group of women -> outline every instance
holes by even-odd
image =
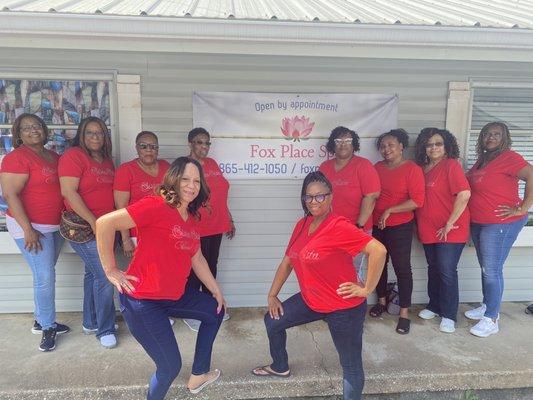
[[[483,337],[498,332],[498,315],[503,289],[502,266],[533,204],[533,167],[511,149],[510,133],[503,123],[490,123],[481,130],[477,146],[478,160],[466,176],[457,160],[459,153],[455,137],[445,129],[425,128],[416,139],[414,162],[403,157],[409,142],[407,133],[399,128],[378,136],[377,147],[384,160],[374,164],[354,154],[359,150],[359,136],[343,126],[333,129],[326,145],[333,158],[305,177],[300,195],[304,216],[297,222],[271,286],[265,320],[272,363],[252,369],[253,375],[286,378],[291,374],[286,347],[286,329],[317,320],[326,320],[342,366],[344,399],[360,399],[364,382],[361,349],[367,297],[377,288],[378,303],[371,308],[370,315],[378,318],[386,309],[388,256],[398,279],[400,314],[396,330],[401,335],[410,331],[409,311],[413,286],[410,258],[413,231],[416,224],[428,263],[428,306],[418,314],[424,319],[440,316],[442,332],[454,332],[458,305],[457,263],[470,233],[482,268],[483,304],[465,315],[479,321],[470,332]],[[94,117],[81,122],[73,146],[60,158],[44,148],[49,132],[40,117],[23,113],[12,126],[16,149],[2,160],[0,180],[9,207],[8,228],[32,270],[34,278],[35,306],[34,332],[42,331],[40,350],[49,351],[55,347],[55,336],[70,329],[55,322],[54,290],[55,266],[62,240],[57,232],[63,204],[90,224],[96,234],[95,240],[71,246],[85,262],[83,331],[96,334],[104,348],[116,346],[113,286],[120,292],[120,309],[132,334],[157,365],[148,388],[148,399],[163,399],[181,367],[181,356],[168,318],[181,317],[198,333],[192,371],[187,387],[194,394],[218,379],[221,371],[210,368],[213,343],[225,315],[226,301],[215,279],[218,254],[223,232],[231,237],[236,232],[227,205],[228,184],[213,159],[207,158],[211,138],[206,130],[196,127],[189,134],[190,155],[178,158],[170,165],[157,159],[158,141],[153,132],[141,132],[136,139],[138,158],[119,167],[115,173],[111,157],[111,140],[104,122]],[[294,268],[301,291],[281,303],[278,293]],[[125,254],[134,255],[126,271],[118,269],[113,246],[119,231]],[[518,196],[518,180],[527,182],[523,201]]]
[[[38,115],[22,114],[15,121],[12,128],[13,141],[15,149],[3,158],[0,173],[3,196],[8,204],[6,220],[8,230],[32,270],[34,290],[35,320],[31,332],[42,335],[38,350],[51,351],[56,347],[56,335],[68,332],[71,328],[55,321],[55,266],[64,241],[59,230],[63,210],[73,211],[90,225],[94,233],[96,221],[100,216],[128,206],[153,193],[161,183],[170,166],[168,162],[158,159],[158,138],[153,132],[143,131],[136,136],[135,145],[138,157],[119,166],[116,171],[113,163],[111,138],[105,123],[97,117],[90,117],[81,121],[71,147],[61,157],[45,148],[50,133],[44,121]],[[106,275],[98,253],[95,236],[83,243],[69,242],[85,264],[82,331],[86,334],[96,336],[103,347],[112,348],[117,345],[113,286]],[[209,146],[209,134],[205,130],[189,134],[191,157],[209,166],[207,179],[211,188],[210,209],[202,208],[202,217],[206,228],[201,232],[202,244],[208,243],[209,264],[212,274],[216,276],[216,266],[222,233],[228,232],[232,237],[235,231],[227,205],[228,184],[213,160],[207,157]],[[128,256],[132,257],[137,241],[137,229],[124,229],[120,231],[123,251]],[[198,278],[191,276],[190,285],[197,289]],[[213,243],[213,235],[219,239]]]

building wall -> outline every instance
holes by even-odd
[[[399,126],[414,134],[426,126],[444,127],[445,122],[448,82],[475,79],[502,81],[509,80],[533,80],[533,68],[529,63],[435,61],[310,57],[291,57],[117,52],[100,52],[1,49],[2,61],[0,71],[50,72],[58,69],[100,71],[114,70],[121,74],[141,75],[142,128],[158,133],[161,145],[160,156],[168,159],[187,154],[186,134],[192,127],[192,91],[320,92],[399,93]],[[236,222],[237,234],[233,241],[223,240],[219,263],[219,281],[231,306],[263,306],[274,272],[282,256],[294,222],[301,214],[299,200],[300,181],[281,180],[277,181],[231,181],[230,208]],[[20,255],[0,255],[0,312],[27,312],[33,309],[31,274]],[[63,253],[57,267],[57,307],[59,311],[81,310],[83,266],[74,253]],[[530,262],[533,248],[514,248],[505,268],[506,281],[505,300],[525,300],[533,298],[533,267]],[[480,272],[473,248],[465,248],[459,268],[461,301],[480,301]],[[413,302],[420,303],[426,301],[426,266],[421,246],[417,243],[413,247],[414,289]],[[292,278],[284,287],[283,294],[288,296],[298,289]]]

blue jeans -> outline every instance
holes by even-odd
[[[71,246],[74,250],[81,258],[85,264],[84,287],[83,312],[83,326],[88,329],[97,329],[97,337],[109,334],[115,333],[115,311],[113,299],[114,291],[114,287],[107,279],[100,261],[96,246],[96,240],[92,240],[86,243],[78,243],[70,242]]]
[[[426,308],[442,317],[457,321],[457,314],[459,299],[459,295],[457,266],[464,247],[466,243],[434,243],[423,245],[426,258],[428,265],[428,281],[427,286],[429,302]]]
[[[14,239],[22,254],[31,269],[33,276],[33,281],[35,312],[35,320],[41,325],[43,330],[48,329],[55,326],[56,313],[55,306],[55,266],[64,240],[60,235],[58,231],[55,232],[45,233],[40,239],[42,250],[38,252],[29,252],[24,247],[24,239]]]
[[[269,314],[265,315],[264,320],[269,340],[270,352],[273,361],[270,368],[277,372],[285,372],[289,370],[288,357],[286,349],[286,329],[318,320],[323,320],[327,323],[335,346],[339,356],[341,366],[343,370],[343,400],[361,400],[364,383],[364,373],[361,354],[362,346],[363,325],[366,311],[366,302],[353,308],[326,313],[319,313],[312,310],[306,305],[302,298],[301,293],[297,293],[282,303],[284,314],[278,320],[271,318]]]
[[[202,321],[198,332],[192,369],[192,374],[200,375],[210,371],[212,348],[224,315],[224,310],[217,314],[217,303],[213,296],[188,288],[179,300],[139,300],[124,294],[119,294],[123,316],[132,334],[156,364],[156,370],[150,381],[147,398],[149,400],[163,400],[171,384],[178,374],[181,368],[181,357],[174,333],[169,322],[169,317],[189,318]]]
[[[504,288],[503,267],[511,248],[517,237],[520,231],[527,221],[527,215],[523,218],[512,223],[492,224],[471,224],[471,236],[474,243],[482,274],[482,282],[483,302],[487,307],[485,314],[486,317],[494,319],[498,317],[502,297]]]

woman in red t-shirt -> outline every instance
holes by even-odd
[[[43,333],[38,350],[45,351],[55,350],[56,334],[65,333],[70,330],[68,326],[55,322],[55,267],[63,242],[58,230],[63,206],[57,170],[59,156],[45,147],[50,132],[43,120],[36,115],[24,113],[17,117],[12,128],[12,136],[15,149],[4,157],[0,169],[0,180],[3,194],[8,206],[6,221],[7,228],[32,271],[34,292],[35,320],[31,331],[36,334]]]
[[[286,329],[318,320],[326,320],[343,369],[344,400],[359,400],[363,389],[364,377],[361,353],[362,345],[363,324],[366,310],[366,298],[375,288],[383,267],[386,251],[382,244],[357,227],[347,218],[333,214],[331,210],[334,195],[331,182],[319,171],[308,174],[304,180],[301,193],[301,201],[305,216],[297,222],[286,250],[285,255],[278,268],[268,295],[268,312],[264,318],[273,362],[269,365],[258,367],[251,371],[256,376],[288,377],[290,373],[286,348]],[[276,297],[294,268],[301,291],[283,302]],[[353,257],[361,251],[368,255],[368,270],[366,282],[360,282],[353,265]]]
[[[148,131],[142,131],[137,136],[135,140],[135,146],[138,156],[137,158],[121,165],[116,170],[113,187],[114,191],[114,198],[116,209],[124,208],[146,196],[154,194],[156,188],[160,185],[165,174],[169,167],[168,161],[158,159],[158,138],[155,133]],[[136,237],[135,231],[126,230],[121,232],[122,244],[124,253],[127,257],[131,257],[135,248],[135,244],[131,237]]]
[[[226,233],[227,238],[232,239],[235,234],[235,226],[227,205],[228,201],[229,183],[223,175],[217,163],[214,159],[207,157],[211,146],[210,135],[204,128],[199,127],[191,130],[188,135],[190,151],[189,157],[198,161],[202,167],[205,178],[210,191],[210,196],[206,207],[200,207],[200,222],[199,229],[202,252],[208,263],[212,274],[216,279],[219,252],[223,234]],[[188,283],[189,287],[209,293],[209,289],[204,286],[192,270]],[[189,319],[182,320],[194,331],[198,331],[200,321]],[[229,319],[229,314],[225,313],[224,320]]]
[[[206,202],[209,194],[200,165],[197,161],[187,157],[180,157],[174,161],[165,175],[162,184],[154,196],[148,196],[129,206],[106,215],[97,220],[97,239],[99,252],[107,277],[120,293],[121,310],[131,332],[155,363],[157,368],[150,381],[147,398],[151,400],[162,400],[181,368],[181,357],[172,328],[168,321],[169,317],[193,318],[201,321],[191,375],[187,386],[192,393],[197,393],[220,377],[220,370],[210,370],[212,347],[224,314],[225,300],[200,249],[200,237],[198,231],[199,210]],[[113,250],[115,231],[136,228],[138,241],[131,263],[125,273],[117,268]],[[186,286],[187,278],[191,270],[191,265],[199,279],[209,288],[211,295]]]
[[[59,162],[58,171],[60,179],[61,190],[67,209],[73,211],[90,224],[91,228],[95,231],[95,221],[100,216],[114,210],[113,189],[114,167],[111,155],[111,137],[105,124],[100,118],[90,117],[81,121],[73,142],[73,146],[62,155]],[[71,247],[82,259],[85,265],[83,312],[83,331],[87,334],[95,334],[103,347],[112,348],[116,346],[115,328],[115,310],[113,300],[113,287],[107,280],[98,256],[95,238],[85,243],[70,242]]]
[[[377,287],[378,303],[371,308],[370,313],[371,317],[379,317],[386,309],[387,281],[387,264],[389,255],[397,278],[399,297],[400,315],[396,329],[398,334],[408,334],[410,327],[409,311],[413,286],[411,262],[411,250],[414,220],[414,210],[424,204],[424,178],[422,169],[412,161],[404,159],[403,152],[408,146],[408,134],[402,129],[396,129],[378,136],[376,145],[384,160],[374,164],[381,181],[381,191],[373,212],[373,236],[384,244],[387,249],[387,260]]]
[[[520,231],[527,221],[528,211],[533,204],[533,167],[519,154],[511,150],[511,137],[507,126],[501,122],[492,122],[484,126],[479,135],[476,147],[478,158],[475,164],[466,174],[472,190],[469,206],[471,217],[471,235],[476,251],[482,274],[482,282],[483,300],[481,306],[465,312],[467,318],[480,321],[469,330],[475,336],[486,337],[499,331],[499,310],[504,288],[503,267],[510,250]],[[526,182],[523,201],[518,194],[518,183],[520,179]]]
[[[430,319],[441,315],[440,331],[448,333],[454,332],[459,300],[457,266],[462,252],[469,235],[470,216],[467,206],[470,195],[470,187],[458,159],[459,149],[456,139],[449,131],[435,128],[425,128],[420,132],[415,145],[415,160],[423,169],[425,177],[425,196],[424,205],[416,210],[416,217],[419,240],[423,245],[428,267],[428,288],[429,304],[417,315],[424,319]]]
[[[370,233],[372,225],[372,212],[380,191],[380,184],[379,177],[371,162],[365,158],[354,155],[360,148],[359,136],[356,132],[345,127],[339,126],[332,130],[327,142],[326,148],[329,154],[335,157],[323,162],[319,169],[328,179],[332,184],[335,195],[332,202],[333,212],[350,220],[359,228]],[[362,253],[356,257],[355,262],[359,273],[363,267],[364,258]]]

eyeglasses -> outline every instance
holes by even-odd
[[[313,200],[318,203],[320,203],[324,202],[327,196],[332,194],[330,193],[327,193],[323,194],[319,194],[312,196],[314,195],[307,195],[307,194],[302,196],[302,200],[306,203],[312,203]]]
[[[488,132],[484,134],[485,139],[486,138],[501,138],[503,136],[501,132]]]
[[[42,124],[38,123],[36,123],[34,124],[21,126],[20,128],[23,133],[28,133],[34,130],[40,130],[43,128]]]
[[[159,149],[159,145],[155,144],[152,144],[141,142],[136,145],[142,150],[146,150],[148,149],[153,150],[155,151]]]
[[[341,139],[343,138],[338,138],[333,140],[336,146],[341,146],[343,144],[352,144],[353,140],[352,138],[347,138]]]
[[[105,136],[105,132],[99,131],[94,132],[90,131],[86,131],[85,134],[85,136],[88,136],[94,138],[103,138]]]
[[[192,142],[197,145],[202,145],[211,146],[212,143],[208,141],[196,140]]]
[[[427,149],[435,147],[443,147],[444,145],[444,143],[442,142],[437,142],[431,143],[427,142],[425,146]]]

